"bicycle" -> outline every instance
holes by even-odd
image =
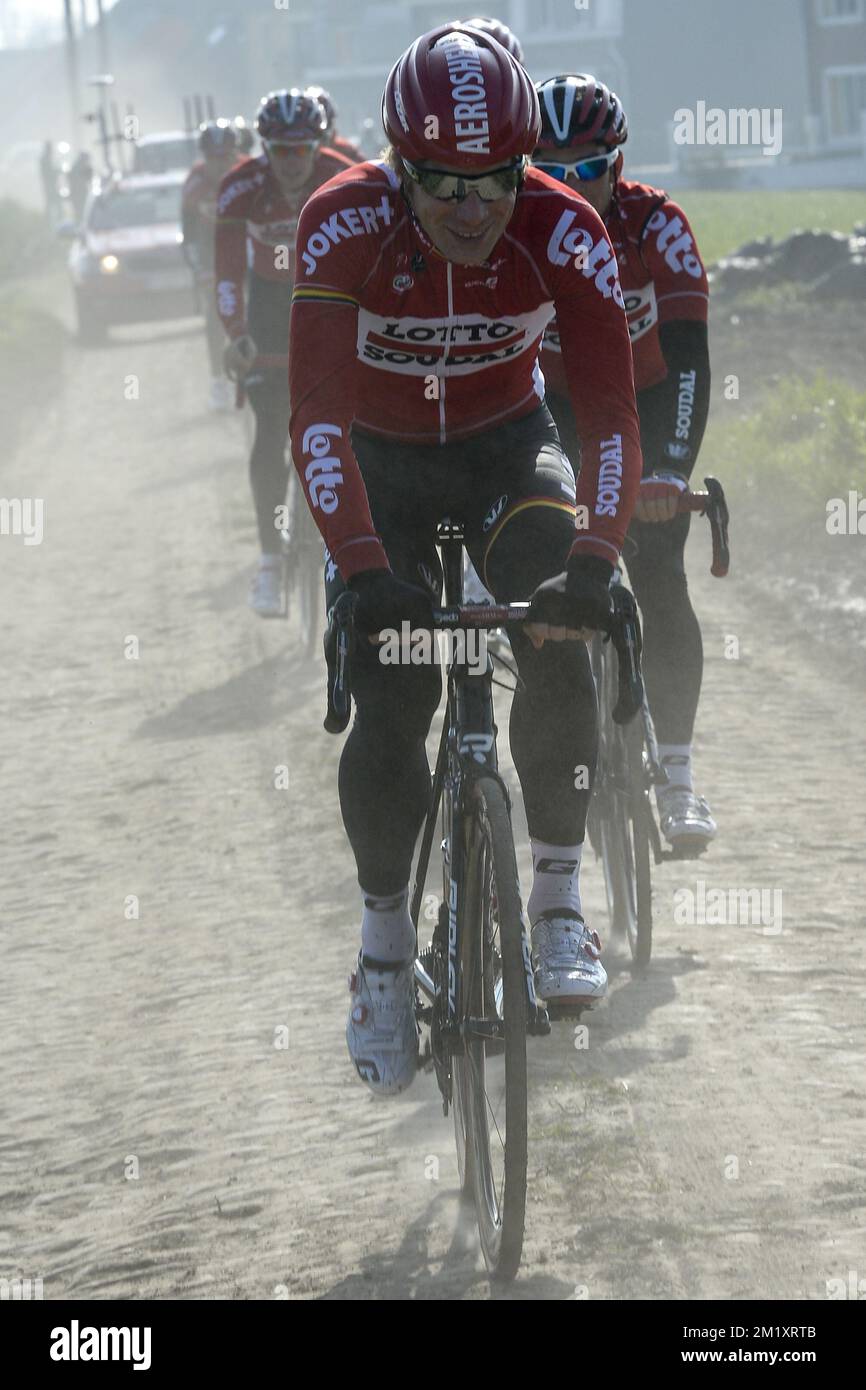
[[[527,1037],[550,1034],[550,1014],[536,997],[528,934],[523,913],[512,832],[510,796],[498,769],[493,701],[493,665],[483,645],[484,662],[467,661],[467,633],[527,621],[528,603],[468,605],[463,604],[463,531],[460,522],[445,519],[437,529],[445,579],[445,607],[434,609],[434,628],[455,634],[447,678],[446,715],[437,753],[431,798],[420,844],[410,909],[417,936],[425,883],[440,812],[443,860],[443,892],[431,943],[417,954],[414,967],[417,1023],[429,1031],[420,1064],[434,1071],[446,1117],[452,1109],[462,1193],[473,1201],[484,1259],[492,1278],[511,1280],[519,1267],[524,1235],[527,1158]],[[352,612],[357,597],[347,590],[338,596],[330,612],[326,642],[328,701],[324,727],[333,734],[345,730],[351,705]],[[610,629],[620,660],[616,719],[635,713],[642,693],[636,635],[626,621],[613,620]],[[459,633],[464,633],[464,652],[460,653]]]
[[[668,781],[660,762],[653,721],[644,691],[634,720],[617,724],[610,715],[610,694],[615,680],[608,641],[598,636],[591,643],[590,657],[597,691],[599,711],[599,753],[587,824],[588,837],[602,865],[609,922],[612,936],[627,939],[631,956],[638,969],[648,966],[652,948],[652,864],[684,856],[673,850],[663,850],[660,832],[652,806],[651,789]],[[713,551],[711,573],[720,579],[728,573],[730,560],[728,538],[729,515],[721,483],[710,477],[705,479],[706,492],[685,493],[677,510],[704,513],[711,524]],[[611,590],[615,610],[633,614],[638,633],[635,599],[621,583],[621,570],[615,570]]]
[[[297,599],[301,654],[306,659],[311,659],[316,651],[325,616],[323,591],[324,549],[320,534],[310,513],[294,466],[288,457],[287,512],[287,526],[281,529],[283,617],[289,618],[291,595]],[[236,387],[236,407],[241,410],[246,402],[248,377],[257,371],[288,370],[288,357],[280,354],[259,354],[254,359],[246,376],[234,378]]]

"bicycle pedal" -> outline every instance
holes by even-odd
[[[559,1021],[578,1021],[584,1012],[593,1012],[601,1000],[582,1001],[554,1003],[548,1001],[547,1006],[548,1015],[551,1023]]]
[[[679,843],[672,845],[669,851],[663,851],[664,857],[676,860],[692,860],[700,858],[707,851],[711,841],[702,837],[695,836],[681,837]]]

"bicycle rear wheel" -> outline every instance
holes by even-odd
[[[473,1195],[483,1254],[492,1277],[511,1280],[519,1267],[524,1231],[527,1155],[527,1076],[526,1043],[527,1014],[523,923],[511,824],[503,788],[493,777],[472,778],[466,793],[467,835],[462,903],[458,903],[459,1009],[465,1047],[454,1055],[452,1072],[455,1128],[463,1187]]]

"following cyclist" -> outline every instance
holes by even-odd
[[[484,582],[500,601],[532,599],[533,625],[510,634],[521,678],[511,711],[510,742],[524,797],[533,855],[533,884],[527,906],[539,992],[547,1000],[583,1008],[604,995],[607,983],[597,934],[582,919],[578,879],[589,793],[585,784],[596,760],[597,715],[585,637],[608,619],[610,583],[642,471],[630,349],[615,257],[598,214],[583,200],[526,165],[541,130],[537,98],[529,75],[497,41],[479,31],[445,25],[417,39],[388,76],[382,112],[390,156],[345,171],[312,196],[301,214],[291,328],[292,456],[327,549],[327,605],[345,584],[357,595],[352,681],[357,713],[338,770],[341,812],[357,865],[362,904],[361,949],[352,982],[346,1041],[358,1074],[378,1094],[391,1094],[410,1085],[418,1062],[412,965],[417,940],[408,907],[409,868],[431,790],[425,742],[442,690],[437,665],[383,665],[369,637],[384,629],[427,628],[443,588],[435,525],[446,515],[464,522],[466,548]],[[558,312],[567,378],[582,437],[584,465],[578,489],[545,402],[537,355],[544,325]],[[575,264],[579,246],[590,248],[591,271]]]
[[[691,517],[676,510],[694,468],[707,420],[710,391],[707,277],[686,215],[663,191],[622,178],[623,148],[628,132],[626,116],[616,95],[593,76],[568,74],[538,84],[543,130],[532,163],[566,187],[582,194],[602,217],[618,258],[632,344],[644,472],[624,553],[631,584],[643,614],[643,657],[646,686],[667,783],[655,789],[663,834],[679,856],[689,857],[702,851],[717,832],[707,802],[695,794],[692,781],[692,738],[701,685],[703,660],[700,628],[689,598],[683,554]],[[579,447],[556,323],[545,333],[541,362],[548,385],[548,403],[569,457],[578,465]]]
[[[300,210],[314,189],[350,165],[344,157],[326,147],[327,120],[320,103],[295,88],[269,94],[261,102],[255,125],[264,147],[262,155],[245,161],[223,179],[218,196],[216,239],[216,303],[229,342],[224,359],[229,374],[243,380],[255,417],[255,435],[250,458],[250,476],[261,549],[260,563],[250,589],[249,605],[263,618],[277,617],[283,613],[283,566],[280,532],[275,525],[275,511],[285,503],[287,483],[286,449],[289,415],[287,371],[290,296],[295,272],[295,237]],[[255,366],[258,355],[280,360],[270,365]]]
[[[489,17],[476,17],[469,19],[454,22],[462,26],[470,26],[493,37],[520,63],[524,64],[524,55],[522,46],[513,31],[503,22],[498,19]]]
[[[306,94],[317,100],[324,109],[328,122],[326,141],[328,147],[334,149],[353,163],[363,162],[365,157],[353,142],[339,135],[337,128],[337,112],[334,102],[327,90],[320,86],[315,85],[305,88]]]
[[[232,123],[236,133],[239,152],[242,157],[252,156],[255,140],[254,133],[242,115],[236,115]]]
[[[211,375],[210,406],[216,411],[232,409],[233,391],[224,371],[222,358],[225,340],[214,297],[214,250],[217,197],[221,181],[238,160],[237,136],[233,124],[225,120],[210,120],[199,126],[198,147],[201,157],[192,166],[182,189],[182,251],[193,273],[197,297],[204,309],[206,337]]]

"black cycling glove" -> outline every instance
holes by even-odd
[[[403,621],[408,621],[411,629],[422,628],[433,630],[433,611],[431,597],[426,590],[397,578],[390,570],[377,569],[360,572],[348,580],[348,587],[359,596],[354,615],[355,628],[361,633],[372,634],[388,628],[399,632]]]
[[[573,629],[586,628],[606,631],[612,610],[609,586],[614,567],[607,561],[597,556],[575,556],[570,559],[564,572],[539,585],[532,596],[528,620]]]

